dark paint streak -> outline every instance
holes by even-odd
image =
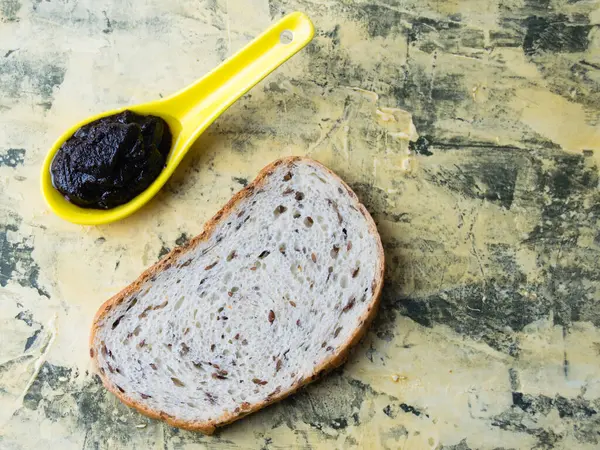
[[[18,53],[17,57],[0,59],[0,89],[3,93],[5,98],[10,98],[16,100],[22,99],[25,95],[29,96],[34,95],[46,102],[51,102],[53,97],[54,91],[57,88],[63,83],[66,72],[66,67],[63,61],[53,63],[44,61],[24,59],[26,57]]]
[[[563,353],[563,373],[566,380],[568,380],[569,372],[569,362],[566,347]],[[567,328],[563,326],[562,332],[564,345],[566,346],[567,330]]]
[[[461,440],[458,444],[454,445],[442,445],[440,449],[441,450],[471,450],[467,442],[467,438]],[[502,450],[504,449],[496,448],[493,450]]]
[[[25,351],[29,350],[29,348],[31,348],[37,339],[42,330],[43,329],[39,329],[35,331],[33,335],[27,338],[24,350]]]
[[[592,63],[581,59],[580,64],[593,68],[597,70],[600,70],[600,65],[598,64]]]
[[[105,18],[105,28],[101,31],[105,34],[109,34],[113,32],[113,30],[111,22],[109,18],[108,17],[107,12],[103,10],[102,12]]]
[[[413,141],[409,142],[409,149],[414,152],[425,156],[431,156],[434,154],[430,150],[431,141],[431,137],[420,136],[417,141]]]
[[[511,389],[514,391],[519,390],[521,385],[520,382],[519,375],[516,369],[514,368],[510,368],[509,371],[509,377]]]
[[[164,245],[163,245],[160,250],[158,255],[158,259],[160,259],[171,251],[172,250]]]
[[[14,168],[24,163],[24,157],[27,150],[20,148],[9,148],[2,154],[0,154],[0,167],[4,166]]]
[[[589,44],[589,40],[588,35],[591,29],[591,25],[573,25],[565,15],[558,15],[556,16],[543,17],[535,16],[529,17],[525,20],[526,34],[523,43],[523,49],[526,55],[531,56],[546,52],[557,53],[569,53],[582,52],[586,50]]]
[[[546,416],[557,410],[560,419],[567,419],[564,423],[577,440],[583,443],[598,443],[598,436],[596,431],[600,425],[600,416],[597,411],[600,404],[600,399],[592,402],[580,396],[572,399],[557,395],[553,398],[543,395],[531,395],[520,392],[512,392],[513,406],[508,410],[494,417],[491,425],[506,430],[526,433],[536,437],[540,448],[551,448],[564,438],[564,433],[557,433],[552,429],[546,429],[525,424],[534,424],[538,422],[537,417]]]
[[[292,429],[297,427],[296,422],[301,421],[322,432],[326,436],[339,433],[347,427],[360,425],[359,411],[366,395],[376,395],[370,387],[359,381],[347,378],[341,375],[342,369],[337,369],[326,377],[312,384],[309,389],[303,390],[278,404],[277,420],[273,425],[273,429],[284,423]]]
[[[15,319],[20,320],[21,320],[26,323],[29,327],[32,327],[34,323],[33,318],[33,314],[29,311],[20,311],[15,317]]]
[[[439,167],[435,169],[428,169],[426,175],[427,179],[450,190],[472,198],[486,200],[509,209],[512,205],[518,172],[519,159],[487,155],[482,155],[479,159],[452,167]]]
[[[23,399],[23,409],[22,414],[28,410],[35,411],[38,416],[51,422],[58,422],[65,423],[70,420],[77,429],[86,431],[88,443],[106,442],[108,430],[116,448],[132,448],[139,444],[139,436],[132,432],[132,426],[144,420],[139,413],[117,401],[102,385],[100,378],[96,375],[82,374],[76,369],[55,365],[45,362]],[[115,413],[107,414],[107,411],[116,411]]]
[[[190,239],[190,237],[184,232],[175,240],[175,244],[178,246],[182,246],[188,243]]]
[[[237,183],[238,183],[244,187],[246,187],[248,184],[249,183],[247,178],[238,177],[234,177],[231,179]]]
[[[34,249],[30,238],[22,237],[15,242],[8,239],[9,233],[18,233],[21,219],[9,216],[8,221],[10,222],[4,224],[0,223],[0,286],[5,287],[10,280],[16,282],[22,286],[36,289],[39,295],[50,298],[50,295],[42,288],[38,285],[39,268],[33,259],[32,254]]]
[[[14,22],[18,21],[18,14],[22,6],[19,0],[0,0],[0,12],[6,21],[10,22]]]

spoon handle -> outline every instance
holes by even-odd
[[[179,121],[182,127],[179,139],[189,142],[194,140],[220,115],[233,103],[264,78],[309,43],[314,34],[314,26],[304,13],[296,12],[287,15],[226,61],[193,84],[163,101],[161,108],[163,112],[171,115]],[[185,155],[172,155],[179,159]],[[181,148],[189,148],[185,144]]]

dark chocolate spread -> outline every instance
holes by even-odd
[[[109,209],[128,202],[146,189],[158,176],[163,169],[172,143],[172,135],[166,122],[161,118],[154,116],[142,116],[127,110],[121,113],[99,119],[84,126],[77,130],[72,137],[65,141],[57,153],[51,165],[53,186],[71,202],[84,208]]]

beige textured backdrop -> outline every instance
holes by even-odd
[[[172,0],[0,0],[0,449],[47,449],[351,448],[412,449],[525,448],[598,448],[600,441],[600,196],[598,184],[600,151],[600,2],[592,0]],[[376,219],[385,246],[388,265],[382,311],[368,336],[345,367],[294,397],[208,437],[171,428],[130,411],[103,390],[91,372],[86,344],[89,325],[98,306],[171,248],[199,233],[203,224],[237,190],[274,158],[291,154],[309,155],[329,166],[351,184]],[[296,10],[307,12],[319,30],[312,44],[244,97],[203,135],[172,180],[146,208],[121,223],[98,227],[80,227],[63,222],[50,213],[39,195],[38,171],[46,149],[66,127],[91,113],[151,99],[178,90],[218,64],[283,14]]]

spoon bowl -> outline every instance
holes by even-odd
[[[309,43],[314,34],[314,28],[308,17],[302,13],[296,12],[286,16],[218,67],[191,85],[169,97],[155,101],[104,112],[87,118],[68,129],[53,145],[45,158],[41,172],[41,186],[42,194],[52,211],[64,220],[83,225],[98,225],[113,222],[127,217],[142,207],[159,191],[173,173],[191,146],[201,133],[233,103],[274,70]],[[128,110],[141,115],[156,115],[167,122],[173,137],[172,145],[163,170],[147,189],[127,203],[107,210],[83,208],[68,201],[53,185],[50,171],[52,162],[59,148],[82,126],[104,117]]]

